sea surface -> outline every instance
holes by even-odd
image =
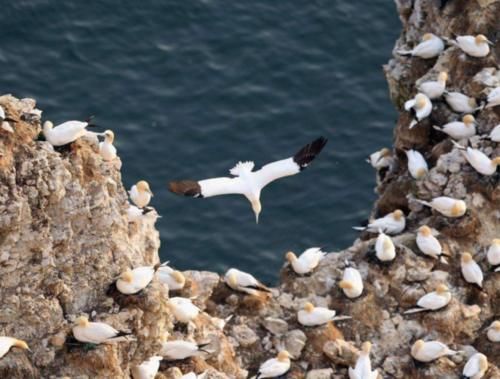
[[[300,252],[310,246],[322,246],[328,251],[337,251],[350,245],[358,234],[350,228],[367,217],[374,199],[375,172],[364,160],[370,152],[391,144],[395,115],[381,67],[390,58],[392,47],[401,30],[394,3],[389,0],[243,1],[202,0],[94,1],[16,0],[2,4],[2,32],[0,48],[0,92],[36,99],[46,118],[56,123],[93,116],[102,129],[113,129],[121,159],[123,180],[127,188],[142,178],[150,182],[154,195],[152,204],[163,217],[156,223],[161,235],[161,258],[180,268],[223,272],[233,266],[250,272],[268,283],[276,282],[286,251]],[[168,192],[167,182],[177,179],[200,179],[226,175],[238,160],[254,160],[257,168],[271,161],[288,157],[319,136],[326,136],[330,142],[309,168],[298,175],[274,182],[262,192],[263,211],[257,226],[249,203],[242,196],[227,196],[208,199],[183,198]]]

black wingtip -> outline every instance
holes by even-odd
[[[301,170],[305,169],[315,158],[322,150],[328,141],[325,137],[320,137],[315,140],[302,148],[293,158],[294,160],[299,166]]]
[[[203,197],[201,191],[201,187],[198,182],[190,180],[183,180],[181,181],[176,181],[168,183],[168,189],[172,192],[177,194],[186,196],[191,197]]]

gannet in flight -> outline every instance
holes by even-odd
[[[433,124],[433,128],[448,135],[455,140],[459,140],[472,137],[476,134],[476,123],[475,118],[470,114],[466,114],[468,115],[463,116],[462,121],[455,121],[447,123],[441,127]]]
[[[468,252],[464,252],[461,256],[461,268],[462,274],[466,282],[476,284],[481,288],[482,288],[483,277],[483,273],[480,267],[473,259],[472,255]]]
[[[131,187],[129,194],[131,199],[137,207],[142,208],[146,207],[149,203],[153,194],[149,186],[148,182],[141,180]]]
[[[298,257],[291,251],[286,254],[286,259],[291,265],[295,273],[302,275],[306,274],[310,272],[316,268],[321,260],[326,256],[326,253],[322,251],[320,247],[314,247],[306,250]]]
[[[226,273],[224,279],[225,283],[231,288],[237,291],[244,292],[253,295],[258,294],[260,290],[260,292],[271,292],[271,290],[263,284],[250,274],[246,273],[234,268],[230,268]]]
[[[487,37],[481,34],[475,36],[468,35],[464,36],[457,36],[455,43],[458,47],[468,55],[474,57],[484,57],[488,55],[490,51],[489,45],[493,45],[493,43],[487,39]]]
[[[405,110],[412,113],[414,117],[409,126],[410,130],[416,125],[422,120],[429,116],[432,111],[432,103],[430,99],[426,95],[422,93],[418,93],[414,98],[409,100],[405,102],[404,106]]]
[[[494,320],[487,329],[487,335],[488,339],[492,342],[500,342],[500,321],[496,320]]]
[[[160,361],[164,358],[161,356],[153,356],[143,362],[139,365],[132,368],[131,371],[133,379],[154,379],[158,371],[160,366]]]
[[[26,342],[12,337],[2,336],[0,336],[0,357],[1,359],[4,355],[8,353],[12,346],[13,347],[17,347],[23,349],[30,350]]]
[[[88,134],[94,134],[86,130],[87,127],[92,127],[97,125],[91,123],[91,118],[85,121],[68,121],[63,123],[56,126],[55,127],[51,121],[46,121],[43,125],[43,133],[46,139],[51,145],[56,146],[62,146],[73,142],[79,138]]]
[[[422,36],[422,41],[411,50],[399,50],[396,52],[400,55],[410,55],[419,57],[425,59],[433,58],[439,55],[444,49],[444,43],[442,39],[431,33],[427,33]]]
[[[424,362],[430,362],[446,355],[453,355],[459,352],[450,349],[444,344],[438,341],[430,341],[426,342],[422,340],[417,340],[411,348],[411,353],[412,357],[419,361]]]
[[[420,298],[417,303],[418,308],[411,309],[404,312],[406,314],[418,313],[419,312],[431,310],[437,310],[442,308],[446,306],[450,302],[451,298],[451,294],[447,286],[443,284],[438,284],[435,291],[428,293]]]
[[[106,161],[110,161],[114,160],[117,156],[117,151],[113,144],[114,140],[114,135],[113,131],[107,129],[104,133],[105,139],[104,141],[99,143],[99,151],[102,158]]]
[[[291,362],[289,353],[285,350],[281,350],[276,358],[269,359],[262,364],[261,365],[255,379],[273,378],[281,376],[285,374],[290,368]]]
[[[444,92],[446,87],[446,83],[448,79],[448,73],[444,71],[439,73],[437,81],[426,81],[419,85],[418,90],[422,93],[428,96],[430,100],[436,99],[442,96]]]
[[[109,325],[105,323],[99,322],[89,322],[88,318],[84,316],[80,316],[75,322],[75,326],[73,326],[72,330],[74,338],[77,340],[84,343],[99,344],[111,341],[117,337],[126,336],[131,334],[129,333],[121,332],[115,329]]]
[[[195,197],[209,197],[228,194],[240,194],[245,196],[250,202],[256,218],[257,223],[261,211],[260,194],[262,189],[268,184],[277,179],[288,176],[297,174],[307,167],[322,150],[327,142],[326,138],[320,137],[304,147],[292,157],[267,164],[257,171],[252,171],[254,167],[254,162],[240,162],[229,171],[235,178],[225,177],[214,178],[199,181],[187,180],[169,182],[169,190],[174,193],[186,196]]]
[[[362,344],[362,350],[356,362],[354,369],[350,367],[348,368],[349,379],[378,379],[378,370],[371,370],[371,363],[369,355],[371,350],[372,344],[367,341]]]
[[[463,378],[470,379],[481,379],[484,375],[488,369],[489,364],[487,358],[484,354],[480,353],[474,353],[469,359],[465,365],[462,372]]]

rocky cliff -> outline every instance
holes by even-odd
[[[189,281],[179,295],[195,298],[194,302],[204,311],[190,328],[178,328],[167,306],[168,290],[155,280],[139,295],[125,296],[110,290],[118,274],[127,268],[158,263],[159,237],[152,220],[130,225],[126,216],[127,196],[120,177],[119,164],[102,161],[95,140],[83,138],[65,148],[55,149],[40,139],[40,115],[33,100],[2,96],[0,102],[10,117],[18,120],[12,133],[0,129],[0,329],[0,334],[24,339],[31,345],[31,354],[14,348],[0,360],[0,378],[130,378],[131,368],[158,352],[162,342],[173,337],[210,343],[202,356],[175,363],[163,362],[156,378],[177,378],[180,372],[208,370],[209,377],[241,378],[255,373],[260,363],[285,347],[294,358],[287,378],[346,378],[348,366],[354,364],[363,340],[373,342],[372,362],[383,378],[459,378],[465,361],[476,350],[486,354],[491,365],[484,378],[500,378],[500,349],[486,338],[485,328],[500,315],[500,276],[486,262],[485,251],[493,238],[500,238],[500,189],[497,176],[483,177],[470,167],[445,135],[431,128],[458,118],[443,101],[435,101],[431,117],[409,130],[410,117],[401,104],[416,93],[416,84],[434,77],[442,70],[449,71],[449,88],[482,100],[490,89],[500,85],[500,0],[406,1],[396,1],[404,28],[394,50],[417,44],[424,32],[447,37],[482,33],[497,43],[486,58],[470,58],[455,47],[448,47],[436,60],[396,56],[384,67],[391,97],[400,114],[394,133],[394,164],[377,188],[380,196],[373,209],[374,217],[402,208],[407,217],[406,231],[394,238],[398,257],[390,264],[382,265],[372,258],[375,236],[365,233],[347,250],[328,255],[312,275],[299,277],[285,265],[279,286],[272,290],[272,296],[256,297],[233,292],[224,285],[217,274],[206,272],[184,272]],[[74,344],[71,338],[71,323],[82,314],[135,334],[136,340],[103,345],[91,350]],[[427,364],[416,363],[409,354],[411,343],[420,338],[440,340],[462,353]],[[329,307],[353,319],[312,328],[299,325],[296,314],[306,301]],[[423,294],[434,289],[437,283],[447,283],[453,298],[447,308],[434,312],[403,315]],[[428,199],[443,195],[466,200],[468,211],[462,218],[450,219],[426,209],[413,199]],[[425,223],[436,230],[445,251],[447,263],[422,255],[415,244],[416,229]],[[353,300],[346,298],[337,284],[346,265],[358,268],[365,284],[363,295]],[[470,250],[486,275],[482,289],[465,282],[460,272],[460,253]],[[431,165],[427,177],[417,181],[408,174],[405,149],[418,149]],[[500,106],[477,112],[478,134],[486,134],[500,123]],[[470,143],[491,156],[500,156],[499,144],[475,136]],[[223,328],[221,321],[233,315]]]

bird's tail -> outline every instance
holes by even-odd
[[[500,272],[500,266],[498,267],[493,271],[496,272]]]
[[[13,123],[17,123],[17,120],[13,119],[9,117],[6,117],[2,120],[5,121]]]
[[[411,129],[417,125],[418,123],[419,122],[415,119],[413,119],[409,125],[409,129]]]
[[[366,227],[360,226],[355,226],[351,228],[358,231],[362,231],[366,230]]]
[[[97,125],[93,123],[94,115],[92,115],[88,117],[85,120],[86,124],[87,122],[87,127],[97,127]]]
[[[443,131],[442,127],[435,125],[431,126],[436,130],[441,132]]]
[[[431,207],[433,206],[428,202],[423,200],[417,199],[413,199],[417,202],[426,206]]]
[[[409,310],[408,310],[403,313],[406,314],[412,314],[422,312],[428,310],[424,308],[414,308]]]
[[[155,265],[154,266],[154,270],[156,271],[160,268],[168,265],[169,263],[169,261],[166,261],[162,263],[161,262]]]
[[[198,346],[198,350],[209,354],[209,351],[205,350],[204,348],[212,343],[210,342],[205,342],[207,343],[203,343],[196,345]]]
[[[398,50],[395,52],[399,55],[405,56],[407,55],[411,55],[413,52],[413,50]]]
[[[350,316],[337,316],[332,319],[332,321],[339,321],[352,319],[352,317]]]
[[[461,150],[466,150],[466,147],[465,147],[461,145],[455,141],[452,140],[453,145],[458,149]]]

